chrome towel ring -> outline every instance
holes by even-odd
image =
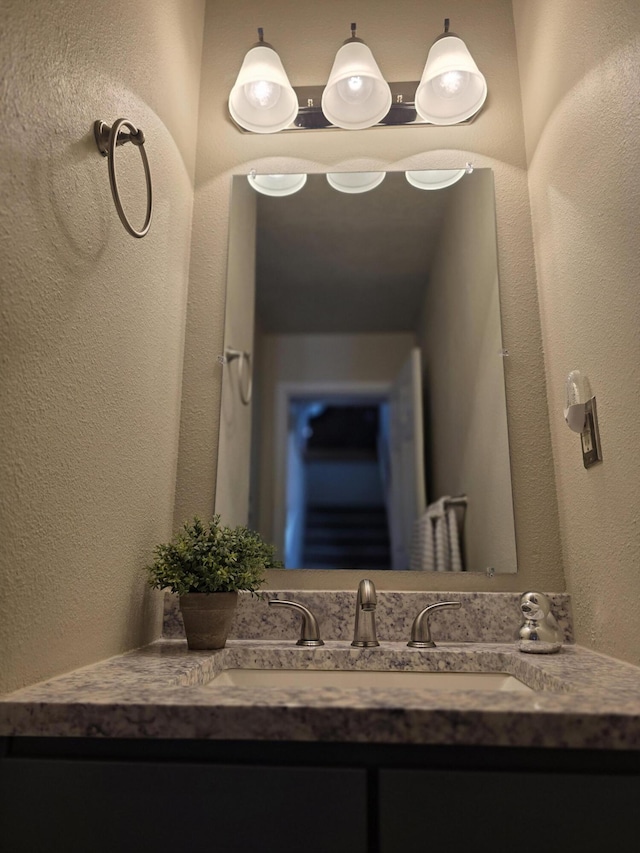
[[[134,237],[141,238],[145,236],[149,229],[152,217],[152,186],[149,165],[144,145],[145,138],[143,132],[124,117],[116,120],[112,126],[108,126],[105,122],[98,120],[94,121],[94,135],[97,146],[102,155],[108,158],[109,179],[113,198],[119,217],[126,230]],[[147,203],[145,221],[140,231],[135,230],[128,220],[120,200],[117,184],[115,160],[115,147],[131,142],[138,147],[144,168],[147,194]],[[122,127],[127,127],[130,133],[120,133]]]

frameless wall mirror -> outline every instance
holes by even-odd
[[[488,168],[456,172],[308,175],[295,192],[275,195],[256,191],[256,176],[234,176],[230,226],[225,347],[230,352],[246,352],[244,376],[237,357],[224,365],[216,509],[229,524],[248,524],[275,544],[286,568],[356,569],[360,570],[516,572],[516,556],[500,314],[493,176]],[[252,373],[252,395],[247,405],[248,367]]]

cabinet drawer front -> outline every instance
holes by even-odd
[[[366,773],[362,770],[331,768],[209,765],[205,764],[79,760],[9,759],[0,760],[0,821],[2,841],[12,853],[42,853],[46,851],[72,853],[139,853],[143,850],[172,853],[249,853],[366,853]]]
[[[500,853],[533,846],[537,849],[561,850],[565,853],[587,853],[594,851],[636,852],[638,843],[637,811],[640,800],[640,777],[636,775],[610,775],[539,772],[503,772],[390,769],[379,771],[379,815],[380,853],[422,853],[426,850],[436,850],[440,853]]]

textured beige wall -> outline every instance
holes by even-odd
[[[429,401],[431,462],[429,490],[432,498],[465,493],[469,499],[464,519],[465,563],[470,570],[481,571],[491,566],[498,572],[514,572],[517,566],[504,379],[504,361],[499,354],[502,347],[495,233],[494,195],[492,174],[485,170],[475,170],[450,188],[422,313],[421,340],[425,364],[425,384]]]
[[[180,451],[175,519],[214,511],[221,371],[215,360],[222,344],[229,204],[233,173],[262,172],[424,168],[460,166],[470,160],[495,172],[504,343],[512,353],[506,371],[520,574],[489,580],[481,576],[398,578],[379,573],[378,583],[474,589],[519,589],[532,585],[561,591],[563,582],[538,309],[516,49],[510,0],[434,0],[428,4],[415,0],[401,0],[393,4],[354,0],[346,13],[344,3],[236,1],[232,4],[209,0],[205,27],[191,270],[186,338]],[[418,79],[432,40],[441,32],[444,16],[450,17],[452,28],[463,36],[488,81],[489,95],[484,112],[470,126],[450,128],[396,128],[349,132],[261,135],[240,134],[228,116],[226,102],[246,50],[255,41],[255,28],[261,26],[280,54],[294,86],[326,81],[337,48],[348,35],[349,22],[357,20],[360,35],[369,43],[384,74],[391,80]],[[271,576],[273,585],[282,582],[316,586],[355,585],[355,577],[314,571]]]
[[[147,588],[142,570],[155,544],[170,535],[174,494],[195,153],[195,140],[204,8],[201,0],[113,0],[106,5],[74,0],[38,3],[4,0],[0,13],[2,95],[0,129],[0,258],[2,307],[0,313],[0,483],[0,691],[57,674],[144,643],[158,634],[158,600]],[[123,230],[110,197],[106,162],[98,153],[91,134],[94,118],[110,121],[125,115],[144,129],[155,191],[154,221],[146,239],[136,241]],[[137,151],[131,146],[120,149],[124,194],[135,222],[142,222],[144,208]]]
[[[529,167],[529,176],[553,444],[567,586],[572,595],[578,642],[640,665],[640,621],[636,613],[640,594],[640,459],[635,442],[640,411],[640,215],[640,113],[638,102],[640,55],[640,4],[635,0],[514,0]],[[569,431],[562,419],[565,376],[576,367],[587,374],[597,397],[604,462],[586,471],[582,466],[579,437]]]

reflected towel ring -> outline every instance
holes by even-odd
[[[238,380],[240,396],[242,402],[245,406],[250,404],[252,393],[252,380],[251,355],[249,352],[236,350],[228,347],[225,351],[225,359],[228,364],[237,359],[239,364],[238,371]],[[246,392],[243,388],[243,381],[244,367],[245,361],[249,370]]]
[[[127,119],[120,118],[110,127],[102,121],[98,120],[94,121],[94,134],[97,146],[102,155],[108,158],[109,178],[113,199],[120,219],[128,233],[137,238],[145,237],[149,229],[152,217],[152,185],[148,160],[144,146],[145,137],[143,132]],[[118,193],[115,162],[115,150],[117,145],[122,145],[129,141],[138,147],[144,168],[147,194],[147,203],[145,221],[140,231],[135,230],[128,221]],[[124,126],[129,129],[129,134],[121,134],[120,130]]]

